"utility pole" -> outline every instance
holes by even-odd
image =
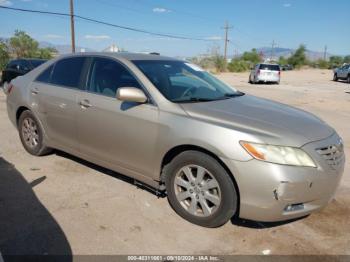
[[[276,45],[276,43],[273,39],[271,51],[271,55],[270,59],[272,60],[274,56],[274,49]]]
[[[74,18],[74,7],[73,0],[70,0],[70,12],[71,28],[71,43],[72,53],[75,53],[76,49],[75,51],[75,35]]]
[[[327,45],[325,45],[324,54],[324,60],[327,60]]]
[[[231,27],[227,21],[226,20],[225,26],[223,28],[225,31],[225,45],[224,54],[225,64],[227,61],[227,49],[229,40],[228,37],[228,31],[234,27],[232,25]]]

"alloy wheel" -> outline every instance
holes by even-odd
[[[216,212],[219,207],[221,203],[221,192],[219,184],[215,178],[208,170],[203,167],[196,165],[188,165],[181,168],[177,173],[174,180],[174,185],[176,198],[185,210],[192,215],[202,217],[206,217],[210,216]]]
[[[39,134],[38,127],[35,121],[31,118],[25,118],[22,123],[22,131],[23,139],[25,143],[28,147],[32,149],[36,147],[39,143]]]

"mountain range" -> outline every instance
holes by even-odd
[[[257,52],[262,54],[265,58],[271,58],[271,56],[274,60],[278,60],[278,58],[282,56],[286,58],[292,55],[296,50],[297,49],[285,48],[274,48],[273,51],[271,47],[263,47],[261,48],[257,48]],[[305,53],[307,58],[312,61],[325,58],[324,57],[324,52],[320,52],[307,49]],[[328,58],[333,55],[327,52],[326,57]]]
[[[257,48],[257,52],[262,54],[264,58],[271,58],[271,56],[274,60],[278,60],[279,57],[288,57],[294,53],[296,49],[278,47],[273,49],[273,51],[271,47],[260,47],[262,48]],[[38,43],[41,48],[51,47],[54,48],[58,51],[59,54],[63,54],[70,53],[71,51],[71,47],[70,45],[60,44],[55,44],[48,42],[42,41]],[[307,49],[305,53],[306,53],[306,55],[309,60],[313,61],[324,58],[324,52],[315,51]],[[78,52],[82,51],[87,52],[100,51],[102,50],[96,50],[89,48],[77,46],[76,49]],[[327,52],[325,57],[329,58],[332,54]],[[2,40],[7,40],[3,38],[2,38]],[[238,57],[241,54],[237,54]]]

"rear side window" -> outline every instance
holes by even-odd
[[[49,83],[50,81],[52,71],[53,67],[53,65],[52,65],[45,70],[37,77],[36,81],[44,83]]]
[[[30,68],[29,62],[25,60],[20,60],[18,61],[19,69],[22,70],[29,70]]]
[[[18,61],[16,60],[12,61],[7,65],[8,70],[9,69],[11,68],[12,69],[17,69]]]
[[[73,57],[71,58],[67,58],[59,61],[55,64],[51,77],[51,84],[75,88],[78,88],[79,86],[80,81],[85,59],[84,57]]]
[[[35,68],[39,66],[45,62],[47,61],[45,60],[30,60],[30,61],[32,68]]]
[[[280,71],[280,69],[279,65],[265,64],[261,64],[259,69],[264,70],[276,71]]]

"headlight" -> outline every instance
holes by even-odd
[[[279,164],[286,165],[302,166],[311,167],[316,167],[315,163],[312,159],[306,152],[299,148],[291,147],[270,145],[241,141],[240,143],[243,147],[250,155],[256,159],[263,161]]]

